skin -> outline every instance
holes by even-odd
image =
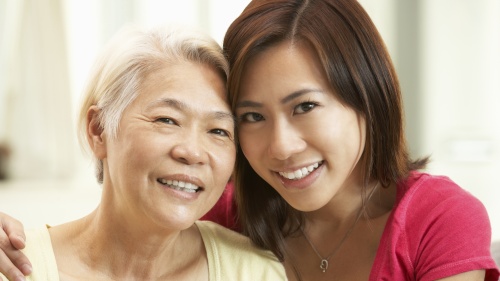
[[[239,121],[239,137],[242,150],[253,169],[275,189],[290,205],[304,213],[306,221],[304,230],[323,258],[335,252],[325,273],[319,270],[320,259],[302,234],[286,238],[287,249],[285,266],[289,280],[296,280],[295,269],[299,272],[304,280],[368,280],[384,228],[395,201],[396,189],[395,184],[385,188],[375,188],[378,182],[372,182],[366,187],[372,196],[358,221],[354,224],[362,205],[361,196],[363,181],[360,160],[364,150],[366,135],[365,118],[338,100],[321,67],[319,59],[307,44],[285,41],[269,48],[255,56],[246,66],[237,102],[236,115]],[[457,275],[443,280],[484,280],[484,269]],[[296,171],[308,167],[302,175]],[[296,173],[293,177],[288,173]]]
[[[140,89],[139,96],[124,111],[116,138],[110,138],[95,121],[99,108],[91,107],[88,112],[88,138],[92,151],[104,163],[104,178],[101,204],[95,211],[82,219],[49,229],[61,280],[154,280],[208,280],[208,269],[205,248],[200,234],[194,222],[207,212],[217,201],[230,177],[235,160],[234,121],[227,102],[224,83],[213,69],[206,66],[189,62],[179,62],[149,74]],[[177,180],[198,185],[202,190],[195,193],[176,190],[161,182],[169,180]]]

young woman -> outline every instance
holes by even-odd
[[[272,251],[284,264],[291,280],[498,280],[499,272],[490,254],[491,230],[487,213],[482,203],[446,177],[430,175],[419,171],[425,167],[428,158],[413,160],[409,158],[405,140],[400,88],[394,68],[383,42],[367,14],[356,0],[256,0],[251,2],[229,28],[224,41],[224,50],[231,66],[228,86],[231,106],[238,119],[239,143],[234,181],[242,231],[261,247]],[[9,224],[10,234],[19,233],[20,226],[3,217]]]
[[[400,88],[393,65],[382,40],[370,18],[356,0],[253,0],[231,25],[226,34],[223,47],[231,65],[228,87],[232,109],[238,119],[239,149],[236,162],[235,183],[243,230],[257,245],[273,251],[284,263],[290,280],[498,280],[498,270],[490,254],[491,228],[485,208],[479,201],[446,177],[430,175],[417,171],[425,167],[427,159],[410,160],[405,140]]]

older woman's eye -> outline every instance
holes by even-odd
[[[260,114],[253,112],[248,112],[250,113],[245,113],[240,116],[239,119],[242,122],[247,122],[251,123],[258,122],[264,120],[264,117]]]
[[[173,119],[164,117],[163,118],[159,118],[155,121],[167,124],[170,124],[175,125],[176,123]]]
[[[216,128],[218,129],[213,129],[209,131],[213,134],[214,134],[226,137],[229,137],[230,135],[230,134],[227,130]]]
[[[312,102],[305,102],[298,105],[294,108],[294,114],[302,114],[307,112],[311,110],[317,106],[319,104]]]

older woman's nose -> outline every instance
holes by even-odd
[[[307,145],[305,141],[302,137],[299,131],[290,124],[283,122],[274,125],[269,133],[267,138],[268,144],[268,152],[271,157],[280,160],[286,160],[291,156],[304,150]]]
[[[178,142],[172,147],[171,154],[174,159],[183,163],[190,165],[207,163],[208,159],[208,152],[204,141],[202,137],[199,133],[190,133],[186,134],[183,134],[183,137],[178,139]]]

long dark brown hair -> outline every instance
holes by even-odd
[[[410,159],[404,135],[402,100],[398,79],[386,47],[373,22],[357,0],[253,0],[230,26],[224,38],[223,49],[229,61],[230,71],[228,82],[229,97],[233,110],[238,98],[241,80],[246,64],[253,56],[283,41],[304,42],[311,46],[319,58],[327,78],[338,99],[346,105],[352,108],[366,120],[366,139],[364,152],[360,161],[364,174],[365,185],[372,180],[376,180],[386,187],[406,177],[411,170],[424,168],[428,158],[414,160]],[[239,215],[243,230],[258,246],[271,250],[280,260],[284,261],[284,238],[297,230],[297,226],[290,228],[290,222],[302,221],[301,213],[291,207],[270,185],[257,175],[239,148],[237,157],[234,177]]]

